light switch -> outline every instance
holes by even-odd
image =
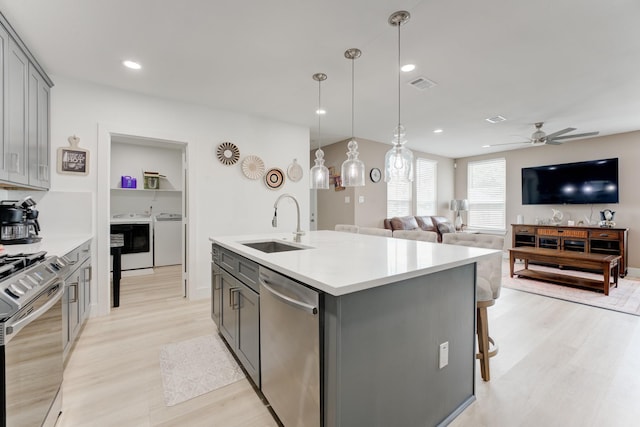
[[[449,347],[449,342],[445,342],[439,345],[439,368],[441,369],[448,365]]]
[[[346,204],[350,203],[350,196],[345,196],[345,202]]]
[[[360,204],[364,203],[365,199],[365,197],[363,196],[359,196],[358,200]]]

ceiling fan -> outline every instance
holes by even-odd
[[[528,141],[506,143],[494,144],[487,146],[489,147],[506,145],[519,144],[542,145],[560,145],[566,140],[576,138],[580,138],[598,135],[599,131],[578,134],[564,135],[577,129],[570,127],[548,134],[542,131],[543,122],[535,122],[536,131],[533,133]]]

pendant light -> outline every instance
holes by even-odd
[[[394,132],[393,147],[385,154],[385,181],[407,183],[413,181],[413,154],[409,149],[405,147],[406,142],[405,135],[405,129],[400,120],[401,115],[400,113],[401,109],[400,96],[401,92],[400,79],[401,56],[400,55],[400,27],[409,21],[410,15],[408,11],[397,11],[390,16],[388,20],[389,24],[398,28],[398,124]]]
[[[310,185],[311,189],[329,189],[329,170],[324,164],[324,153],[321,147],[321,115],[324,113],[321,107],[321,82],[327,79],[327,75],[323,73],[316,73],[311,77],[318,82],[318,109],[316,112],[318,115],[318,148],[315,154],[316,157],[315,162],[315,166],[312,167],[310,173]]]
[[[352,82],[351,105],[351,117],[352,137],[348,144],[347,160],[342,163],[341,172],[342,185],[345,187],[365,186],[365,166],[363,162],[358,159],[358,146],[354,132],[354,61],[361,56],[362,52],[356,48],[352,48],[345,51],[344,56],[352,61]]]

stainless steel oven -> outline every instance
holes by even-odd
[[[63,361],[62,298],[64,287],[60,274],[66,269],[66,263],[56,257],[43,258],[45,253],[41,252],[35,257],[31,255],[7,256],[0,257],[0,274],[9,274],[0,279],[0,379],[1,420],[0,427],[54,426],[62,406],[61,388],[63,376]],[[20,261],[19,257],[28,258],[33,265]]]

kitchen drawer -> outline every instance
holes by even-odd
[[[259,292],[258,277],[258,264],[223,248],[219,251],[220,265],[226,270],[256,292]]]
[[[593,230],[589,232],[589,237],[592,239],[600,239],[613,240],[617,240],[621,239],[621,232],[619,231],[607,230]]]
[[[91,241],[89,240],[74,249],[66,254],[64,256],[68,263],[72,265],[80,263],[90,257],[91,247]]]

